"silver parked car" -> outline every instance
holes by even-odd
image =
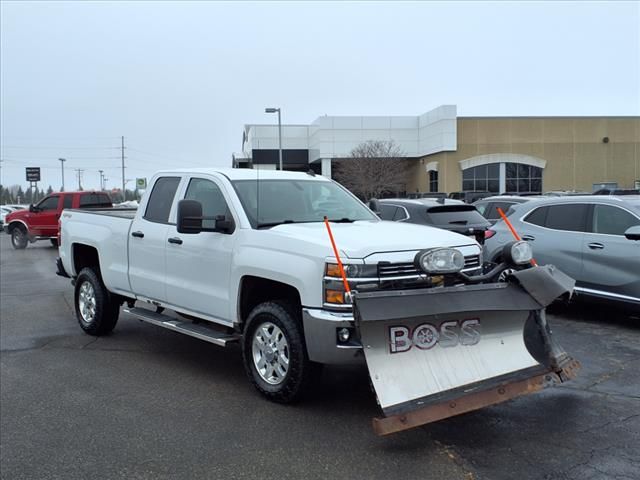
[[[511,206],[518,204],[527,202],[541,197],[539,196],[522,196],[500,195],[483,198],[473,203],[479,213],[485,217],[491,224],[495,224],[501,218],[498,211],[498,208],[502,209],[505,214]]]
[[[522,239],[531,243],[535,259],[541,264],[553,264],[576,280],[575,291],[581,294],[629,303],[640,310],[640,196],[570,196],[534,200],[510,207],[509,219]],[[512,235],[503,221],[499,221],[487,231],[484,248],[485,260],[500,261],[503,245],[513,240]]]

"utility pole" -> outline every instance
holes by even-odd
[[[64,192],[64,162],[66,162],[66,159],[64,158],[60,158],[58,159],[61,163],[62,182],[61,192]]]
[[[84,169],[75,169],[76,173],[77,173],[78,183],[78,190],[82,190],[81,182],[82,176]]]
[[[122,172],[122,194],[124,198],[125,192],[125,159],[124,152],[125,148],[124,143],[124,136],[122,136],[121,139],[121,152]]]
[[[103,170],[99,170],[100,178],[100,190],[102,191],[104,190],[103,183]]]

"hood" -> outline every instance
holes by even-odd
[[[28,209],[22,209],[10,213],[6,215],[5,219],[5,223],[9,223],[10,221],[19,220],[23,220],[25,219],[29,216],[30,212]]]
[[[341,253],[350,258],[363,258],[378,253],[421,250],[427,248],[478,245],[473,239],[453,232],[427,226],[399,222],[383,221],[359,221],[352,223],[331,223],[331,228],[337,247]],[[330,242],[325,225],[321,222],[313,223],[285,224],[271,228],[269,232],[274,235],[291,238],[307,242],[322,247],[330,247]]]

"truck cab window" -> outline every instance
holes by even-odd
[[[152,222],[161,223],[167,223],[173,202],[174,197],[180,182],[180,177],[160,177],[155,183],[147,204],[144,219]]]
[[[72,208],[73,199],[73,195],[70,195],[68,194],[63,197],[63,209],[67,209]]]
[[[54,196],[43,199],[37,206],[41,211],[54,210],[56,210],[58,205],[59,197],[60,196]]]
[[[194,178],[190,180],[184,199],[195,200],[201,203],[203,212],[203,216],[210,217],[214,217],[222,215],[230,219],[230,213],[227,204],[219,187],[212,181],[199,178]],[[204,220],[202,224],[204,228],[215,228],[215,220]]]

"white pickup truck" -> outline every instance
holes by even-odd
[[[570,281],[551,267],[527,268],[532,254],[526,242],[515,242],[507,246],[506,263],[483,269],[481,250],[474,238],[433,228],[382,220],[341,185],[313,173],[275,172],[239,169],[186,169],[156,173],[137,210],[63,211],[57,274],[74,279],[76,316],[82,329],[90,335],[105,335],[115,327],[122,304],[126,312],[141,320],[223,346],[230,342],[241,342],[245,368],[253,384],[265,396],[280,403],[297,400],[318,374],[320,365],[366,362],[384,417],[376,420],[376,432],[384,435],[514,397],[569,377],[577,365],[552,341],[543,308],[557,296],[571,292]],[[333,231],[337,251],[332,248],[328,227]]]

